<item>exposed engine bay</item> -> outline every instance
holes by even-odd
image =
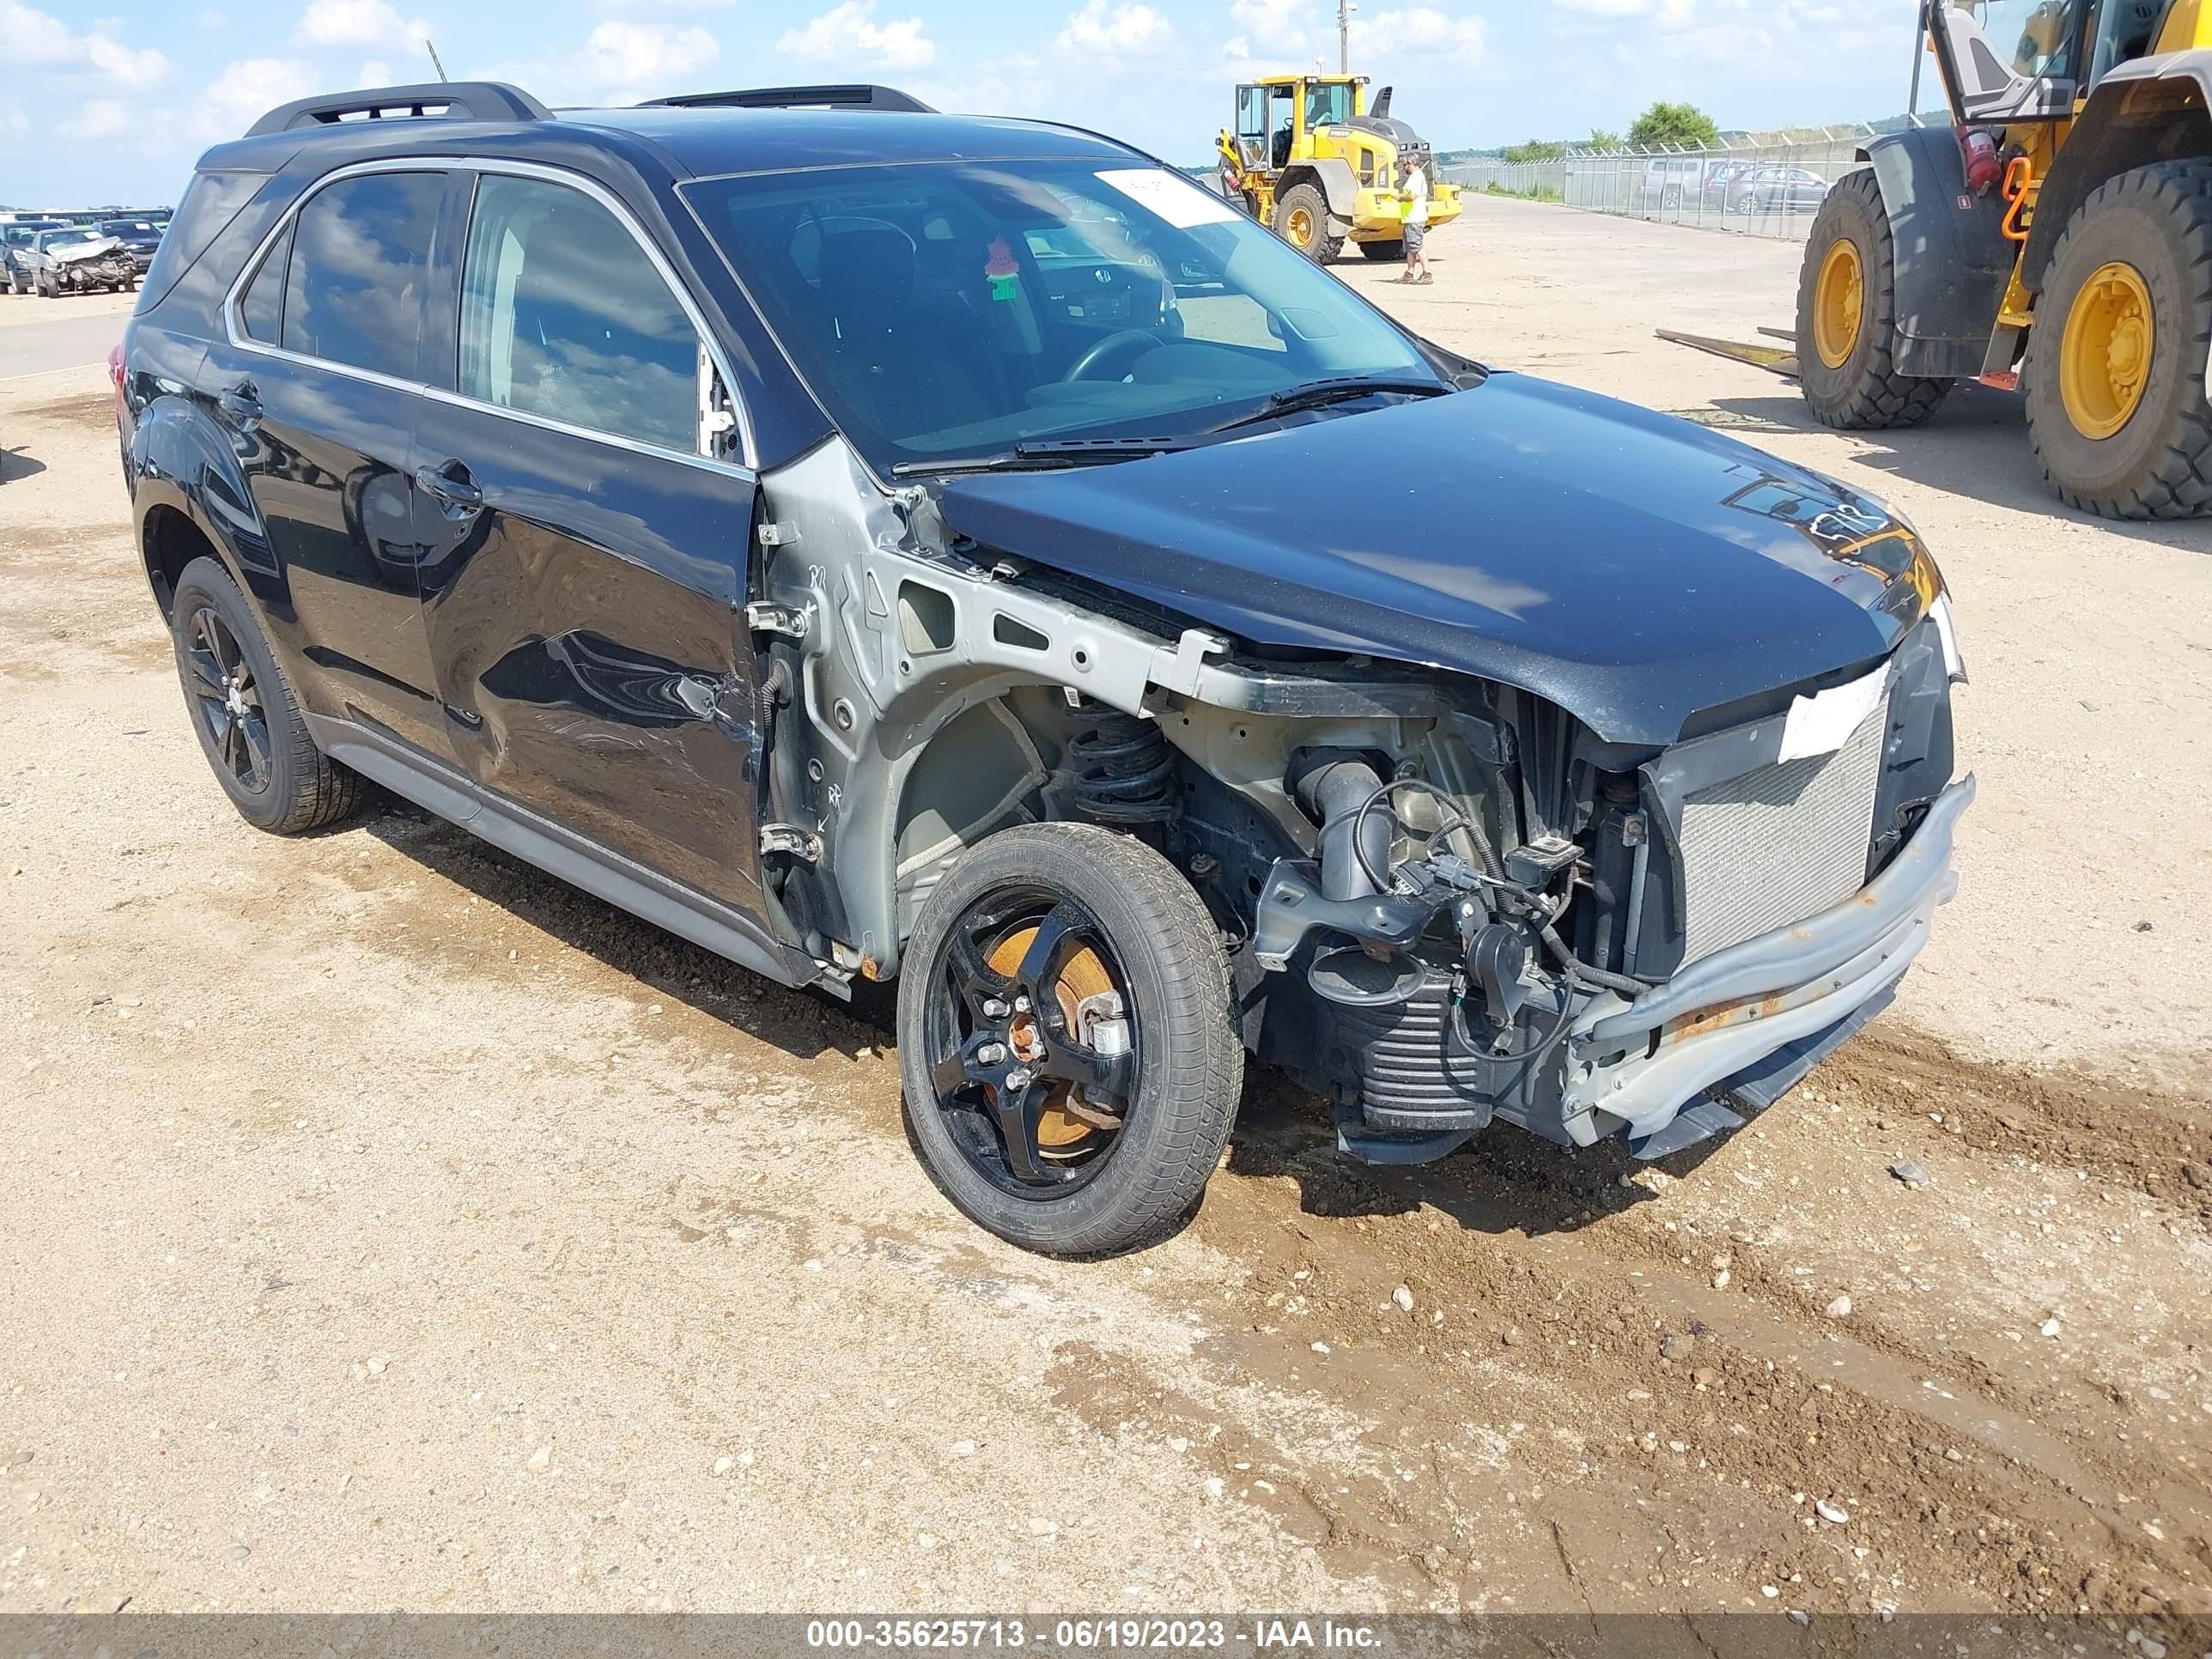
[[[1650,1158],[1741,1125],[1881,1008],[1950,891],[1949,832],[1972,787],[1950,783],[1949,638],[1936,615],[1920,616],[1885,662],[1731,708],[1727,722],[1671,746],[1608,743],[1559,706],[1516,687],[1359,656],[1255,651],[1146,605],[951,533],[923,489],[884,494],[836,440],[763,482],[763,589],[750,614],[767,656],[763,869],[777,919],[834,981],[891,976],[920,908],[965,849],[1017,823],[1088,822],[1137,836],[1163,853],[1202,896],[1226,941],[1244,1045],[1335,1102],[1342,1148],[1376,1163],[1440,1158],[1498,1117],[1570,1146],[1617,1134]]]

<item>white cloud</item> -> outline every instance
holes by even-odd
[[[260,58],[234,61],[226,65],[198,96],[191,125],[192,135],[206,142],[220,142],[242,136],[253,121],[276,106],[315,92],[317,77],[310,64],[300,60]]]
[[[427,22],[418,18],[404,21],[387,0],[311,0],[293,34],[294,45],[311,48],[376,48],[398,45],[416,52],[429,33]]]
[[[21,133],[28,131],[30,125],[29,118],[22,109],[12,105],[0,106],[0,131],[10,133]]]
[[[1370,19],[1353,21],[1352,42],[1355,56],[1414,52],[1449,57],[1468,62],[1483,57],[1486,46],[1486,22],[1482,17],[1458,18],[1426,6],[1415,6],[1377,11]]]
[[[961,113],[1042,118],[1064,118],[1068,104],[1061,90],[1050,82],[1044,63],[1030,53],[1018,51],[1004,58],[963,65],[956,81],[921,80],[906,83],[915,96],[935,108]]]
[[[59,130],[64,137],[86,140],[101,140],[119,137],[130,131],[134,125],[131,112],[119,100],[99,99],[82,103],[62,125]]]
[[[1108,0],[1087,0],[1081,9],[1070,15],[1056,42],[1063,51],[1088,53],[1109,58],[1146,56],[1158,52],[1171,40],[1173,31],[1167,19],[1150,6],[1129,0],[1109,5]]]
[[[95,23],[87,33],[78,33],[60,20],[19,0],[0,0],[0,63],[62,70],[86,70],[130,90],[142,90],[158,83],[169,72],[169,61],[158,49],[129,47],[116,39],[107,23]]]
[[[803,27],[787,31],[778,41],[778,52],[805,59],[859,60],[882,67],[906,70],[928,64],[935,60],[936,44],[922,33],[922,21],[917,16],[878,24],[874,18],[874,0],[848,0],[809,21]]]
[[[371,58],[363,61],[356,73],[354,85],[362,88],[374,88],[395,84],[389,64],[384,59]]]
[[[611,103],[633,103],[669,93],[672,82],[690,76],[719,56],[719,45],[708,31],[700,27],[680,28],[663,24],[607,21],[596,26],[586,40],[584,54],[586,76]]]

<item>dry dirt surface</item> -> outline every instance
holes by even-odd
[[[0,1610],[1221,1609],[2106,1611],[2147,1631],[2212,1605],[2212,1402],[2206,1302],[2212,1146],[2202,1051],[2211,1030],[2212,526],[2111,527],[2069,516],[2040,495],[2015,405],[1965,396],[1930,430],[1873,442],[1811,430],[1789,387],[1650,342],[1654,319],[1736,334],[1787,317],[1795,250],[1482,201],[1436,241],[1437,286],[1395,291],[1381,267],[1340,274],[1453,345],[1724,425],[1894,499],[1947,561],[1975,680],[1961,700],[1963,757],[1984,783],[1961,854],[1966,888],[1899,1007],[1738,1137],[1650,1169],[1606,1149],[1573,1158],[1503,1128],[1441,1167],[1392,1175],[1340,1162],[1316,1103],[1261,1073],[1200,1215],[1161,1249],[1106,1264],[1056,1265],[1000,1246],[951,1211],[908,1154],[887,1031],[847,1010],[765,985],[398,805],[307,840],[274,841],[235,819],[191,739],[165,635],[132,552],[102,375],[82,371],[0,386]]]

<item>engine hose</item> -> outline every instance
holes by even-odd
[[[1389,792],[1372,763],[1355,755],[1324,756],[1295,778],[1292,787],[1297,801],[1322,825],[1320,840],[1322,895],[1332,902],[1356,901],[1386,890],[1393,836],[1391,820],[1370,815],[1369,809]]]

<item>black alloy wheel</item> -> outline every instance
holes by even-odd
[[[1124,971],[1098,923],[1080,904],[1041,888],[1009,885],[992,890],[966,908],[941,948],[930,1004],[930,1080],[953,1144],[973,1169],[1000,1192],[1032,1201],[1064,1194],[1095,1178],[1109,1161],[1131,1109],[1139,1063]]]
[[[1094,825],[1053,822],[1008,828],[969,849],[938,882],[906,943],[898,989],[897,1028],[907,1121],[913,1145],[938,1186],[969,1218],[1010,1243],[1045,1255],[1089,1258],[1139,1248],[1168,1236],[1194,1212],[1225,1146],[1240,1096],[1243,1055],[1220,933],[1203,902],[1181,872],[1148,844]]]
[[[223,567],[212,557],[193,560],[179,575],[170,600],[173,644],[179,680],[200,746],[222,789],[247,823],[274,834],[294,835],[337,822],[356,811],[367,795],[364,779],[319,752],[300,711],[298,699],[274,655],[254,609]]]
[[[250,795],[265,794],[274,777],[267,714],[254,672],[229,628],[210,606],[202,606],[191,614],[186,634],[195,710],[216,763],[228,769],[238,789]]]

